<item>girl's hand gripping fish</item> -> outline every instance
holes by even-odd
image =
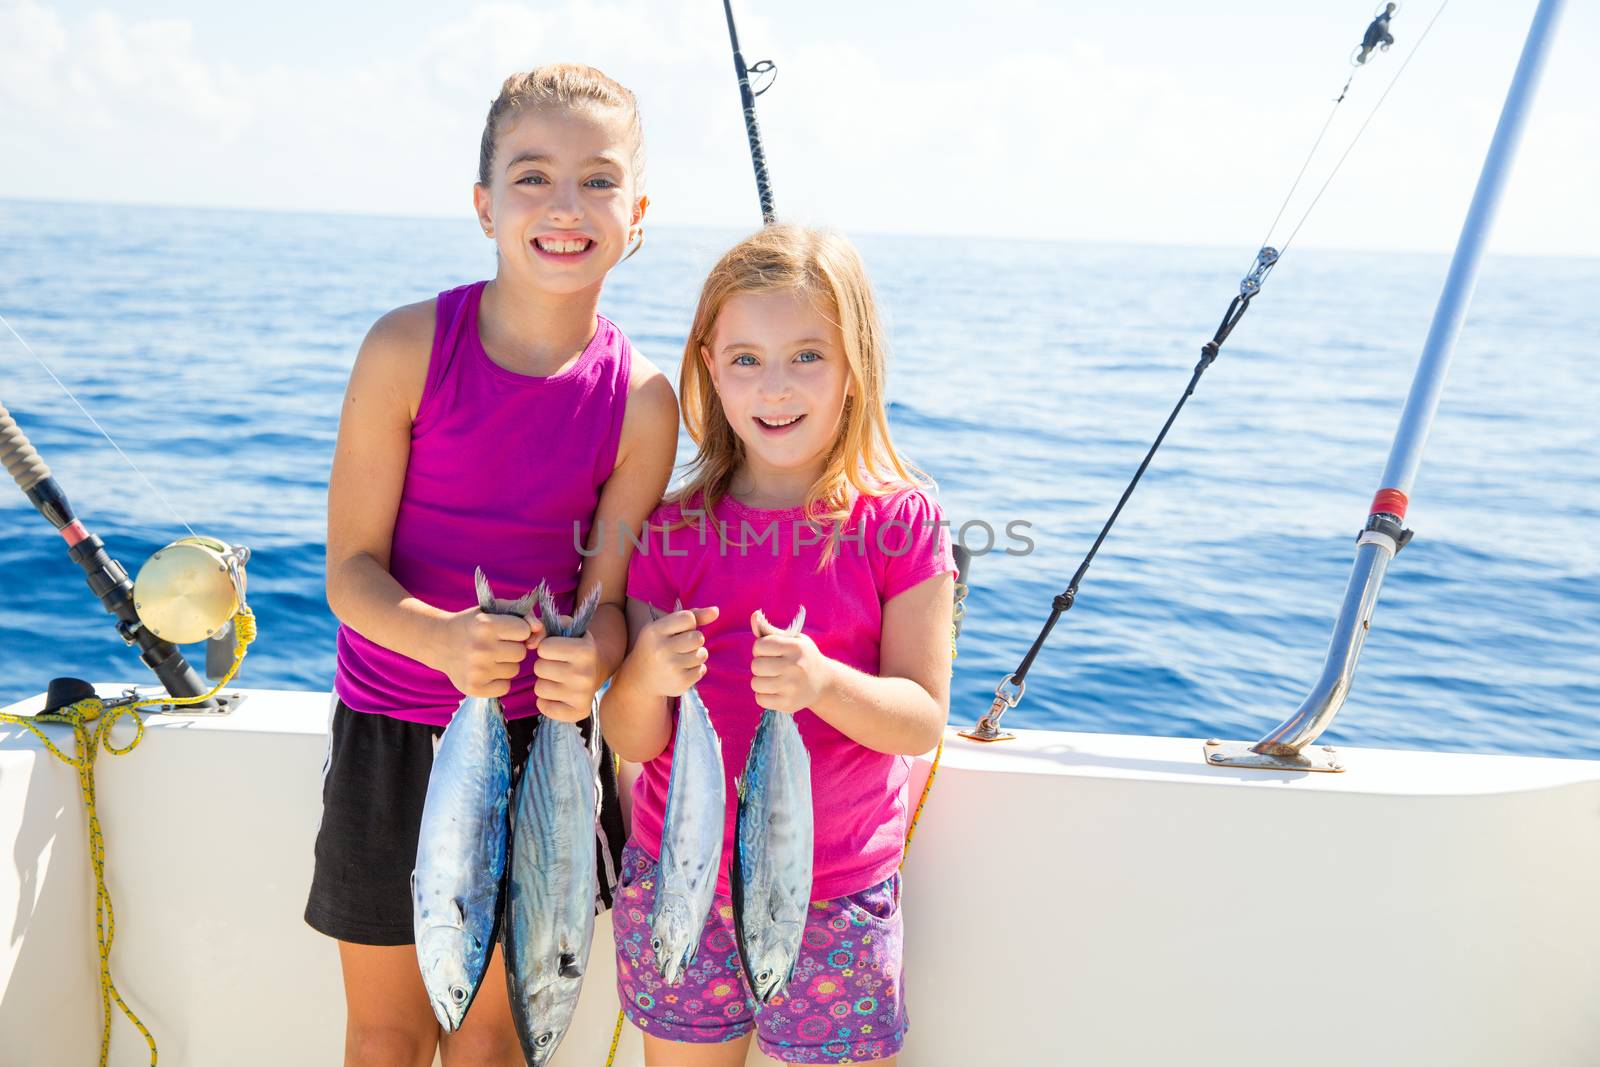
[[[516,793],[507,905],[506,962],[513,1019],[527,1063],[538,1067],[553,1057],[573,1018],[589,956],[596,908],[596,822],[601,801],[598,777],[599,737],[595,735],[593,754],[576,724],[544,716],[538,724]],[[600,601],[598,586],[585,599],[569,622],[560,616],[543,585],[538,610],[548,636],[582,637]]]
[[[507,814],[511,787],[511,757],[503,710],[497,698],[470,697],[462,701],[439,740],[430,774],[420,827],[416,864],[411,879],[414,910],[414,934],[423,983],[439,1024],[446,1032],[458,1031],[486,973],[498,929],[508,836]],[[496,600],[481,568],[474,573],[480,611],[526,617],[545,590],[543,585],[517,601]]]
[[[813,881],[814,831],[809,756],[792,715],[764,708],[743,773],[737,784],[738,804],[735,852],[730,868],[730,884],[740,958],[751,989],[759,1003],[766,1004],[786,989],[800,948]],[[758,638],[782,632],[792,636],[800,634],[806,613],[801,609],[787,631],[778,631],[758,611],[752,625]]]

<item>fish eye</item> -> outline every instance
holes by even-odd
[[[772,972],[768,969],[764,969],[757,973],[757,982],[764,983],[771,979]]]
[[[457,1004],[464,1003],[467,996],[467,992],[465,988],[461,986],[453,986],[450,990],[451,995]]]
[[[659,953],[662,948],[662,940],[658,937],[652,938],[651,943],[653,951]]]
[[[542,1048],[548,1046],[551,1042],[553,1038],[552,1032],[547,1031],[542,1033],[537,1037],[535,1042],[538,1047]]]

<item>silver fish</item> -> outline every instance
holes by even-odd
[[[414,935],[423,982],[439,1024],[449,1033],[460,1027],[486,973],[498,928],[508,840],[508,810],[511,788],[511,757],[503,710],[498,699],[469,697],[461,702],[437,744],[421,819],[416,862],[411,878],[414,913]],[[481,611],[526,616],[543,586],[518,601],[496,600],[481,569],[474,576]]]
[[[742,776],[737,782],[738,802],[735,854],[730,865],[730,882],[739,955],[751,989],[760,1005],[768,1003],[787,988],[799,951],[812,889],[814,826],[809,755],[792,715],[766,709],[760,720]],[[803,607],[785,633],[800,634],[805,614]],[[772,629],[763,617],[759,617],[758,631]]]
[[[576,724],[541,717],[516,793],[506,918],[506,964],[513,1017],[527,1064],[539,1067],[553,1056],[572,1021],[590,953],[596,906],[596,823],[599,813],[598,736],[592,753]],[[547,591],[540,600],[541,616],[549,636],[582,636],[599,602],[598,587],[578,608],[571,624],[563,627]]]
[[[652,947],[659,973],[668,984],[679,984],[687,967],[693,962],[716,889],[724,836],[726,795],[721,742],[693,685],[679,699],[670,781],[661,841],[655,900],[651,915]]]

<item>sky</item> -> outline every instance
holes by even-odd
[[[1259,244],[1350,71],[1349,56],[1376,7],[1365,0],[1126,0],[1121,5],[993,0],[979,3],[739,0],[735,6],[745,58],[775,60],[779,77],[757,104],[781,217],[858,232],[1245,247]],[[74,0],[0,0],[0,197],[323,212],[467,217],[484,112],[506,74],[558,58],[595,64],[639,94],[646,133],[651,224],[742,229],[760,222],[721,6],[716,0],[617,0],[613,2],[328,4],[294,0],[242,5],[151,0],[114,6]],[[1437,251],[1453,247],[1535,5],[1531,0],[1452,0],[1295,240],[1298,246]],[[1600,3],[1569,2],[1495,231],[1494,252],[1600,256]],[[1280,244],[1439,9],[1439,0],[1407,0],[1394,17],[1395,48],[1360,70],[1274,240]]]

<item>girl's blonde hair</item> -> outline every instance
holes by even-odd
[[[635,191],[643,189],[644,151],[642,127],[635,94],[596,68],[579,64],[557,63],[539,66],[529,71],[512,75],[505,80],[499,94],[490,106],[481,140],[478,179],[485,187],[490,184],[498,135],[506,120],[525,111],[589,106],[616,108],[624,114],[632,149],[630,173]]]
[[[669,498],[681,507],[693,502],[709,517],[727,493],[744,455],[743,444],[726,419],[701,349],[710,351],[717,319],[728,298],[745,293],[804,292],[841,333],[851,391],[846,397],[838,437],[827,456],[824,470],[807,492],[806,517],[819,525],[833,524],[835,533],[848,518],[855,493],[878,496],[909,486],[926,487],[931,481],[897,453],[890,436],[885,406],[887,345],[864,264],[854,246],[840,234],[791,225],[769,225],[727,251],[705,281],[680,368],[679,391],[685,425],[699,449],[684,484]]]

